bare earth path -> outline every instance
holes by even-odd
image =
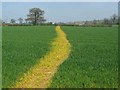
[[[12,88],[46,88],[50,85],[52,77],[53,77],[59,66],[62,62],[64,62],[65,59],[69,56],[70,52],[70,47],[71,47],[69,42],[66,38],[66,37],[65,33],[61,30],[60,26],[56,26],[55,31],[56,29],[57,35],[57,36],[52,44],[52,47],[49,53],[42,58],[41,58],[39,63],[32,68],[25,74],[23,76],[20,80],[20,82],[17,82],[15,86]]]

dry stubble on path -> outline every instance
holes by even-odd
[[[58,68],[60,64],[63,64],[61,63],[65,61],[64,60],[68,57],[70,53],[70,49],[71,47],[69,42],[66,38],[66,34],[61,30],[60,26],[56,26],[55,31],[56,29],[57,36],[54,40],[52,44],[51,51],[50,49],[49,53],[42,58],[40,59],[39,63],[32,68],[26,73],[22,76],[24,77],[21,77],[20,81],[15,84],[16,85],[12,87],[14,88],[47,88],[50,84],[53,81],[51,80]]]

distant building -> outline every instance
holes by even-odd
[[[79,21],[75,21],[74,24],[75,25],[80,26],[84,24],[84,23]]]

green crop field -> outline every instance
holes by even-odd
[[[9,27],[5,26],[7,27],[3,27],[3,31],[2,33],[3,37],[2,44],[3,44],[2,49],[2,79],[3,87],[7,87],[13,85],[17,79],[18,78],[31,67],[35,64],[37,63],[38,59],[39,59],[45,54],[49,51],[51,43],[56,35],[54,28],[55,27],[50,26],[44,27],[46,26],[41,27],[31,26],[22,26],[24,27],[18,26]]]
[[[118,66],[117,62],[118,58],[118,35],[118,31],[117,27],[75,27],[70,27],[64,26],[62,28],[67,35],[67,37],[71,44],[72,48],[72,49],[71,53],[69,57],[60,67],[58,71],[53,78],[52,83],[50,87],[55,87],[59,88],[72,87],[78,88],[79,87],[88,87],[86,88],[95,87],[105,87],[109,88],[112,87],[116,87],[118,86],[117,81],[118,83]]]
[[[118,56],[118,32],[117,27],[85,27],[65,26],[61,26],[62,29],[65,33],[71,45],[71,51],[69,56],[60,66],[58,70],[55,74],[52,79],[52,82],[49,87],[52,88],[66,88],[89,87],[87,88],[94,87],[106,87],[108,88],[113,87],[117,87],[118,73],[117,54]],[[50,51],[51,44],[56,36],[55,27],[53,26],[5,26],[3,27],[2,36],[3,40],[2,41],[2,79],[3,87],[8,87],[15,84],[17,79],[19,80],[19,77],[24,73],[29,70],[32,66],[36,64],[38,60],[42,57],[48,52]]]

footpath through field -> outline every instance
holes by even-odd
[[[29,71],[23,75],[23,76],[20,80],[20,81],[15,84],[16,85],[12,87],[15,88],[47,88],[50,84],[53,81],[51,80],[58,68],[61,63],[65,61],[64,60],[68,57],[70,53],[70,49],[71,47],[69,42],[66,38],[66,34],[61,30],[60,26],[56,26],[55,31],[56,29],[57,35],[57,36],[53,42],[52,45],[50,52],[42,58],[40,59],[39,63],[32,68],[29,70],[31,71]]]

